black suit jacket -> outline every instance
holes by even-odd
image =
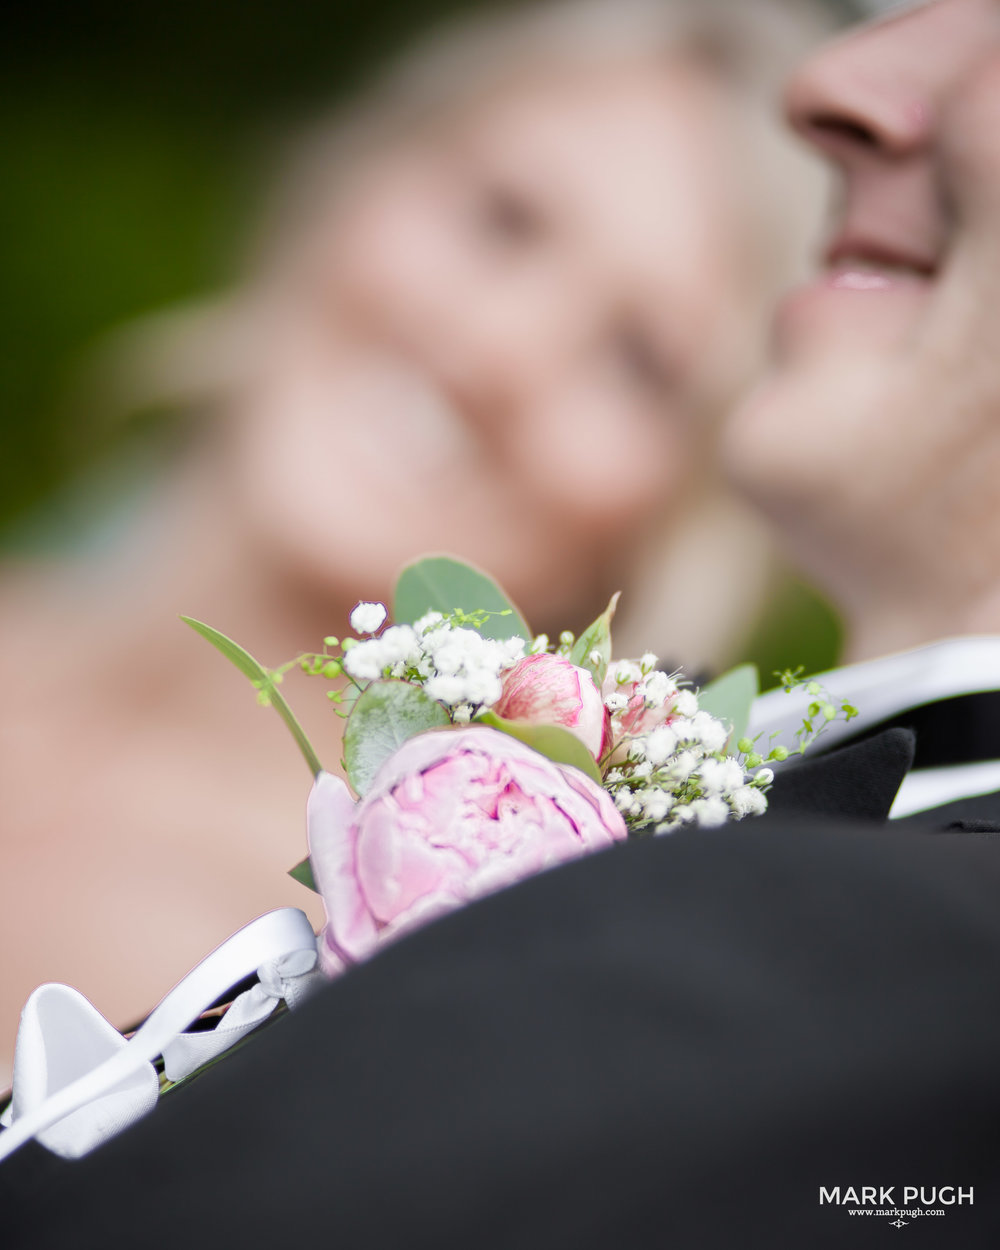
[[[777,808],[769,818],[621,846],[522,883],[413,934],[331,985],[305,1007],[163,1102],[149,1118],[80,1162],[61,1162],[33,1143],[0,1167],[0,1245],[26,1248],[282,1246],[532,1247],[855,1247],[905,1235],[909,1244],[995,1248],[1000,1237],[1000,1020],[1000,857],[993,841],[975,833],[947,837]],[[905,1211],[904,1186],[972,1191],[973,1201],[931,1205],[941,1216],[865,1217],[820,1195],[888,1187],[890,1203]],[[913,741],[895,733],[855,752],[854,764],[902,767]],[[857,795],[838,751],[827,762],[840,779],[811,793]]]

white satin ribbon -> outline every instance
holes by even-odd
[[[160,1084],[151,1060],[163,1054],[168,1079],[178,1080],[234,1044],[264,1020],[282,998],[294,1008],[324,979],[316,970],[316,939],[306,915],[298,909],[284,908],[260,917],[218,947],[169,992],[128,1042],[76,991],[61,985],[43,985],[32,994],[22,1014],[16,1046],[12,1102],[3,1120],[10,1126],[0,1135],[0,1161],[33,1137],[62,1157],[77,1158],[145,1115],[155,1105]],[[234,984],[256,971],[261,982],[238,997],[214,1030],[184,1035],[183,1031]]]

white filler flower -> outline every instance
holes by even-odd
[[[357,634],[374,634],[383,624],[387,615],[386,607],[382,603],[361,601],[357,604],[350,615],[350,626]]]

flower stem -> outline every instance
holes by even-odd
[[[206,624],[189,617],[181,616],[182,620],[209,642],[244,674],[281,716],[291,733],[314,777],[324,770],[307,736],[277,688],[272,676],[251,654],[221,632]]]

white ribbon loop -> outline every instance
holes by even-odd
[[[2,1122],[8,1126],[43,1105],[49,1096],[71,1084],[127,1045],[125,1038],[76,990],[61,984],[45,984],[34,991],[23,1010],[16,1044],[13,1096]],[[136,1121],[155,1106],[160,1082],[153,1064],[146,1063],[59,1122],[37,1133],[41,1145],[65,1158],[78,1158]]]
[[[294,1007],[323,979],[314,970],[317,943],[307,916],[298,909],[284,908],[259,918],[225,941],[172,989],[128,1042],[79,994],[65,986],[47,985],[35,991],[22,1013],[15,1057],[13,1099],[6,1118],[10,1126],[0,1136],[0,1161],[33,1137],[63,1157],[78,1157],[145,1115],[155,1104],[159,1083],[151,1060],[172,1051],[169,1079],[178,1079],[235,1043],[270,1014],[281,997]],[[182,1032],[234,984],[258,970],[262,982],[238,998],[215,1030],[181,1037]]]

